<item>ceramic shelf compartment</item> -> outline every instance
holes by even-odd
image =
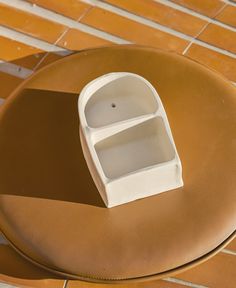
[[[104,75],[90,82],[81,92],[78,103],[79,108],[81,141],[83,150],[90,172],[97,187],[107,207],[112,207],[183,186],[181,163],[174,142],[164,108],[156,91],[148,81],[140,76],[135,74],[123,72],[117,72]]]

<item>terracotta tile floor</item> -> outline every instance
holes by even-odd
[[[179,53],[197,61],[219,72],[235,84],[236,76],[236,1],[224,0],[156,0],[60,0],[0,0],[0,78],[1,84],[0,105],[7,98],[17,85],[36,70],[58,59],[75,51],[88,48],[114,44],[134,43],[152,46]],[[11,285],[24,287],[57,288],[90,288],[114,287],[127,288],[165,288],[196,287],[232,288],[236,287],[236,239],[221,252],[210,260],[199,266],[175,277],[149,283],[126,285],[98,285],[73,281],[66,281],[33,266],[16,254],[0,237],[0,281],[8,284],[0,284],[1,288]]]

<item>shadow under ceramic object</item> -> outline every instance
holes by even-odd
[[[6,112],[0,114],[1,120],[0,131],[3,131],[2,124],[7,126],[4,128],[5,136],[1,138],[0,145],[2,161],[6,161],[6,165],[0,167],[1,179],[0,187],[2,192],[7,195],[12,195],[72,202],[102,207],[105,207],[88,170],[84,156],[80,148],[79,129],[79,119],[77,111],[77,94],[36,89],[23,89],[19,95],[18,99],[11,103],[11,108]],[[12,169],[16,169],[17,173],[12,174]],[[8,105],[9,100],[3,105]],[[14,133],[9,133],[12,129]]]

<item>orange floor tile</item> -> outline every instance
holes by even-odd
[[[71,50],[79,50],[86,49],[94,47],[103,46],[107,45],[112,44],[111,42],[92,35],[90,35],[81,31],[75,30],[77,29],[69,29],[67,33],[59,40],[58,45]]]
[[[225,4],[223,1],[217,0],[206,0],[202,1],[196,0],[172,0],[172,2],[174,2],[188,8],[192,10],[200,13],[210,17],[214,17],[220,10]]]
[[[232,81],[236,81],[236,59],[232,59],[234,58],[228,56],[209,49],[196,44],[193,44],[189,49],[185,55],[190,58],[195,60],[200,63],[209,67],[219,72],[225,76],[230,80]]]
[[[216,25],[214,24],[209,24],[203,32],[199,35],[198,39],[199,39],[212,45],[234,53],[236,53],[236,44],[235,46],[236,40],[236,34],[235,32]]]
[[[233,27],[236,27],[236,6],[227,5],[215,18],[216,19],[224,23],[228,24]]]
[[[222,288],[234,288],[236,281],[236,256],[220,253],[211,259],[195,268],[191,269],[186,272],[176,276],[176,278],[188,281],[199,285],[203,285],[207,287]]]
[[[227,248],[235,252],[236,254],[236,237],[228,246]]]
[[[76,0],[59,0],[61,1],[55,0],[49,0],[51,1],[45,0],[26,0],[31,3],[45,8],[54,11],[59,14],[66,16],[73,19],[78,20],[91,6],[89,5]]]

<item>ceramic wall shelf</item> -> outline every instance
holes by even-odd
[[[181,163],[176,148],[165,111],[159,96],[154,88],[147,80],[136,74],[121,72],[107,74],[98,78],[87,84],[80,94],[78,103],[80,120],[80,133],[83,150],[90,172],[102,198],[107,207],[111,207],[180,187],[183,186]]]

